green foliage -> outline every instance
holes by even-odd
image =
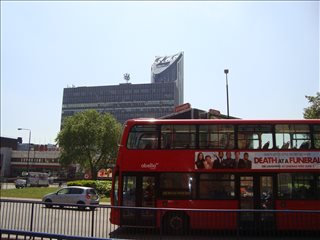
[[[320,92],[317,92],[316,96],[305,96],[308,100],[311,105],[311,106],[308,107],[304,109],[304,118],[307,119],[320,119]]]
[[[5,198],[4,197],[12,199],[16,198],[21,199],[42,199],[43,196],[49,193],[57,192],[60,188],[56,187],[27,187],[29,188],[15,189],[1,189],[1,197]],[[108,195],[111,191],[109,190],[108,194],[103,195],[102,193],[100,196],[101,202],[110,202],[110,197],[109,199]],[[110,185],[111,190],[111,182],[107,185]],[[108,189],[105,191],[108,191],[109,186],[105,189]]]
[[[115,118],[110,113],[102,114],[99,113],[95,110],[89,110],[80,112],[64,120],[62,129],[57,136],[56,140],[61,149],[60,161],[61,165],[66,166],[78,163],[84,169],[91,169],[92,179],[96,179],[98,170],[106,167],[108,163],[115,161],[117,154],[117,146],[120,139],[121,129],[121,124],[117,122]]]
[[[98,193],[101,197],[110,197],[110,194],[112,185],[112,181],[110,180],[95,180],[97,181],[91,180],[79,180],[77,181],[73,181],[67,182],[67,185],[70,186],[78,186],[91,187],[96,189]]]

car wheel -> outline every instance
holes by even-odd
[[[94,211],[96,207],[90,207],[90,210]]]
[[[48,208],[52,208],[53,205],[51,203],[53,202],[49,199],[47,199],[46,198],[45,203],[48,203],[44,205],[46,206],[44,207]]]
[[[77,204],[81,206],[78,206],[78,209],[81,210],[85,210],[86,207],[84,205],[85,203],[81,201],[77,202]],[[83,206],[82,207],[82,205],[83,205]]]

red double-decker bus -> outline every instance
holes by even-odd
[[[111,222],[120,226],[161,227],[170,231],[182,231],[188,228],[195,229],[244,229],[252,227],[257,228],[261,227],[278,230],[320,230],[320,214],[310,214],[298,212],[287,214],[281,211],[260,211],[264,210],[320,210],[320,120],[176,120],[134,119],[126,122],[113,175],[113,185],[110,203],[114,206],[177,209],[185,209],[185,211],[139,211],[134,209],[114,208],[111,213]],[[217,212],[191,212],[186,209],[215,209]],[[243,209],[240,213],[217,211],[220,210],[236,210]]]

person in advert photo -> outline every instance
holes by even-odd
[[[243,164],[243,159],[240,158],[240,153],[239,151],[235,151],[234,155],[235,154],[234,168],[240,168],[241,163],[243,166],[244,162]]]
[[[232,159],[231,154],[231,152],[226,152],[226,157],[227,158],[223,159],[222,164],[222,168],[234,168],[234,159]]]
[[[237,167],[241,168],[250,169],[252,168],[252,162],[253,161],[249,160],[249,155],[246,151],[243,156],[243,158],[241,162],[239,160],[239,166]]]
[[[206,155],[205,158],[204,165],[205,169],[212,169],[213,168],[213,164],[212,157],[210,155]]]
[[[204,154],[201,152],[200,152],[195,156],[197,156],[196,159],[195,164],[195,168],[198,169],[203,169],[205,168],[204,161],[205,163]]]
[[[214,154],[215,160],[213,162],[213,168],[217,169],[222,167],[222,163],[224,155],[224,152],[223,151],[219,151],[218,154],[219,155]]]

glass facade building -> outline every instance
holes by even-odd
[[[167,115],[173,112],[175,107],[183,103],[183,52],[173,56],[161,57],[156,57],[155,61],[151,68],[151,83],[143,84],[133,84],[127,83],[118,85],[86,87],[77,87],[65,88],[63,94],[61,124],[63,123],[63,119],[76,113],[90,109],[94,109],[101,113],[111,113],[120,123],[124,123],[126,120],[134,118],[158,118],[162,116]]]
[[[181,52],[171,56],[156,57],[155,61],[152,66],[151,69],[151,81],[152,83],[175,82],[176,86],[177,89],[178,87],[176,102],[177,100],[176,105],[180,105],[180,104],[184,103],[184,56],[183,52]]]

